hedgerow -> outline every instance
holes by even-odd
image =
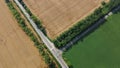
[[[7,2],[9,1],[5,2],[7,3],[7,5],[11,11],[13,15],[19,24],[19,25],[22,29],[30,38],[34,43],[34,45],[38,48],[40,53],[43,57],[46,63],[48,64],[49,68],[56,68],[56,64],[53,60],[55,59],[51,58],[51,57],[49,52],[43,43],[40,43],[37,38],[32,32],[30,28],[29,29],[25,22],[24,18],[22,18],[20,14],[17,10],[13,5],[11,1]]]
[[[53,39],[53,41],[57,48],[61,48],[71,41],[73,39],[79,34],[80,34],[85,30],[89,28],[87,27],[90,27],[93,23],[94,25],[96,21],[97,21],[104,16],[115,7],[120,4],[120,0],[113,0],[115,1],[111,1],[108,3],[102,2],[102,6],[101,6],[97,9],[90,15],[83,20],[80,21],[68,30],[64,32],[59,36],[57,38]]]
[[[18,0],[25,9],[30,16],[31,18],[35,23],[40,30],[46,35],[47,35],[46,32],[46,31],[41,22],[35,15],[34,16],[28,7],[27,7],[23,1],[24,0]]]

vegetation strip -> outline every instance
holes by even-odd
[[[60,49],[63,51],[67,51],[70,47],[71,48],[73,44],[80,40],[83,40],[84,37],[90,34],[90,33],[98,28],[99,28],[99,25],[100,27],[103,23],[104,25],[104,23],[109,16],[119,11],[120,9],[120,5],[117,6],[117,7],[112,10],[105,16],[100,19],[95,23],[92,25],[87,29],[79,35],[77,36],[72,40],[71,39],[71,43],[70,41],[67,45]]]
[[[119,20],[120,16],[120,11],[108,17],[106,22],[96,30],[93,32],[88,36],[83,39],[83,41],[79,41],[75,44],[74,45],[73,47],[63,54],[63,57],[68,60],[67,61],[71,62],[74,68],[120,68],[120,62],[119,64],[120,58],[119,59],[120,55],[120,45],[119,47],[120,41],[119,43],[120,37],[120,29],[119,31],[120,27],[120,18]],[[75,57],[75,59],[72,58]]]
[[[53,41],[57,48],[61,48],[65,46],[66,46],[67,42],[68,43],[78,35],[82,33],[82,32],[88,28],[101,18],[105,15],[115,7],[119,4],[120,4],[120,0],[113,0],[115,1],[110,0],[110,2],[108,3],[102,2],[102,6],[95,10],[94,13],[93,12],[90,16],[86,17],[87,18],[83,20],[74,25],[74,26],[60,35],[60,36],[53,40]]]
[[[30,16],[31,18],[35,23],[40,30],[46,35],[47,35],[46,32],[45,28],[43,27],[41,21],[34,15],[32,13],[28,7],[27,7],[23,1],[24,0],[18,0],[22,5]]]
[[[22,26],[22,29],[30,38],[34,43],[34,45],[38,48],[40,53],[44,58],[45,62],[48,64],[49,68],[56,68],[56,63],[52,60],[55,60],[49,55],[51,55],[43,43],[40,43],[36,37],[32,32],[30,28],[29,29],[25,23],[25,20],[22,18],[20,14],[13,5],[11,1],[7,0],[6,1],[6,2],[13,15],[19,24],[21,28]]]
[[[120,1],[116,1],[117,3],[116,5],[114,5],[114,7],[112,6],[113,8],[110,11],[107,12],[110,12],[111,11],[112,12],[116,14],[120,10]],[[70,65],[73,68],[73,66],[70,61],[68,60],[68,58],[66,58],[66,54],[67,52],[65,52],[63,53],[63,57],[65,61],[67,62],[68,65]],[[69,56],[71,55],[71,52],[68,51],[70,53]],[[80,44],[80,41],[77,44]],[[105,21],[106,23],[107,21]],[[108,18],[109,21],[109,18]],[[108,15],[110,15],[108,14]],[[120,14],[120,13],[119,13]],[[104,21],[103,21],[104,22]],[[98,34],[99,34],[99,33]],[[76,44],[75,45],[76,45]],[[77,49],[77,48],[76,48]],[[72,50],[73,50],[73,49]],[[75,54],[74,54],[75,55]],[[73,61],[73,60],[72,60]],[[77,61],[77,60],[76,60]],[[75,67],[76,67],[76,66]]]
[[[58,62],[55,57],[52,55],[52,53],[49,51],[49,49],[46,47],[46,49],[48,49],[48,52],[49,52],[50,56],[52,57],[58,68],[61,68],[61,65]],[[26,7],[23,7],[27,11],[28,15],[29,13],[28,12],[30,12],[30,14],[32,14],[31,11],[27,7],[22,0],[20,1],[20,4],[22,2],[24,5],[21,4],[22,6],[26,6]],[[20,7],[17,4],[18,8]],[[20,8],[21,12],[23,11]],[[31,19],[33,19],[33,18],[31,18],[31,16],[30,16]],[[38,25],[37,27],[39,29]],[[30,21],[27,19],[28,21]],[[26,17],[25,15],[23,14]],[[36,19],[39,20],[36,18]],[[45,33],[44,33],[45,36]],[[14,1],[15,2],[15,0]],[[35,21],[33,20],[33,21]],[[32,25],[30,24],[32,26]],[[27,9],[28,9],[28,10]],[[28,10],[29,10],[29,11]],[[37,25],[37,24],[36,25]],[[35,30],[36,31],[36,30]],[[37,34],[38,35],[38,34]],[[39,37],[40,38],[40,37]],[[45,44],[44,44],[45,45]]]

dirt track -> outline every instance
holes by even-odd
[[[8,8],[5,3],[4,0],[0,0],[0,68],[46,68],[46,65],[41,56],[39,56],[39,52],[38,51],[31,40],[29,38],[21,29],[16,22]]]
[[[27,5],[32,11],[36,16],[38,16],[43,23],[44,26],[46,27],[47,33],[50,38],[54,38],[66,30],[81,19],[82,19],[88,15],[92,12],[95,10],[93,9],[95,9],[100,6],[100,5],[103,0],[24,0],[24,1]]]

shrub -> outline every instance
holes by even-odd
[[[18,9],[15,9],[12,3],[13,2],[7,2],[7,4],[11,11],[13,15],[19,24],[21,28],[22,26],[23,31],[27,34],[34,43],[34,44],[39,50],[40,54],[44,57],[46,62],[49,66],[49,68],[55,68],[56,66],[55,62],[53,62],[53,58],[51,58],[48,50],[46,50],[46,48],[44,44],[39,42],[37,38],[32,32],[30,28],[29,29],[25,23],[25,20],[22,18],[20,14],[17,10]],[[18,0],[21,1],[23,0]],[[38,19],[37,22],[39,21]]]
[[[105,15],[110,11],[116,6],[120,4],[120,0],[116,0],[112,1],[108,2],[110,3],[106,3],[102,2],[102,6],[95,10],[94,13],[93,13],[89,16],[84,19],[85,20],[80,21],[68,30],[63,33],[59,36],[57,38],[53,39],[53,41],[57,48],[62,48],[64,46],[73,39],[79,34],[80,34],[89,27],[93,24],[95,24],[95,22],[99,20],[99,19]]]
[[[19,0],[19,1],[26,10],[28,14],[29,14],[31,18],[35,23],[40,30],[46,35],[47,35],[46,32],[45,28],[43,27],[41,22],[38,18],[34,16],[24,3],[22,0]]]

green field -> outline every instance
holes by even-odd
[[[64,54],[65,58],[66,58],[70,61],[74,68],[120,68],[120,13],[116,14],[115,14],[108,18],[108,21],[106,22],[96,30],[88,36],[83,39],[83,41],[79,41],[77,44],[73,45],[73,47]]]

